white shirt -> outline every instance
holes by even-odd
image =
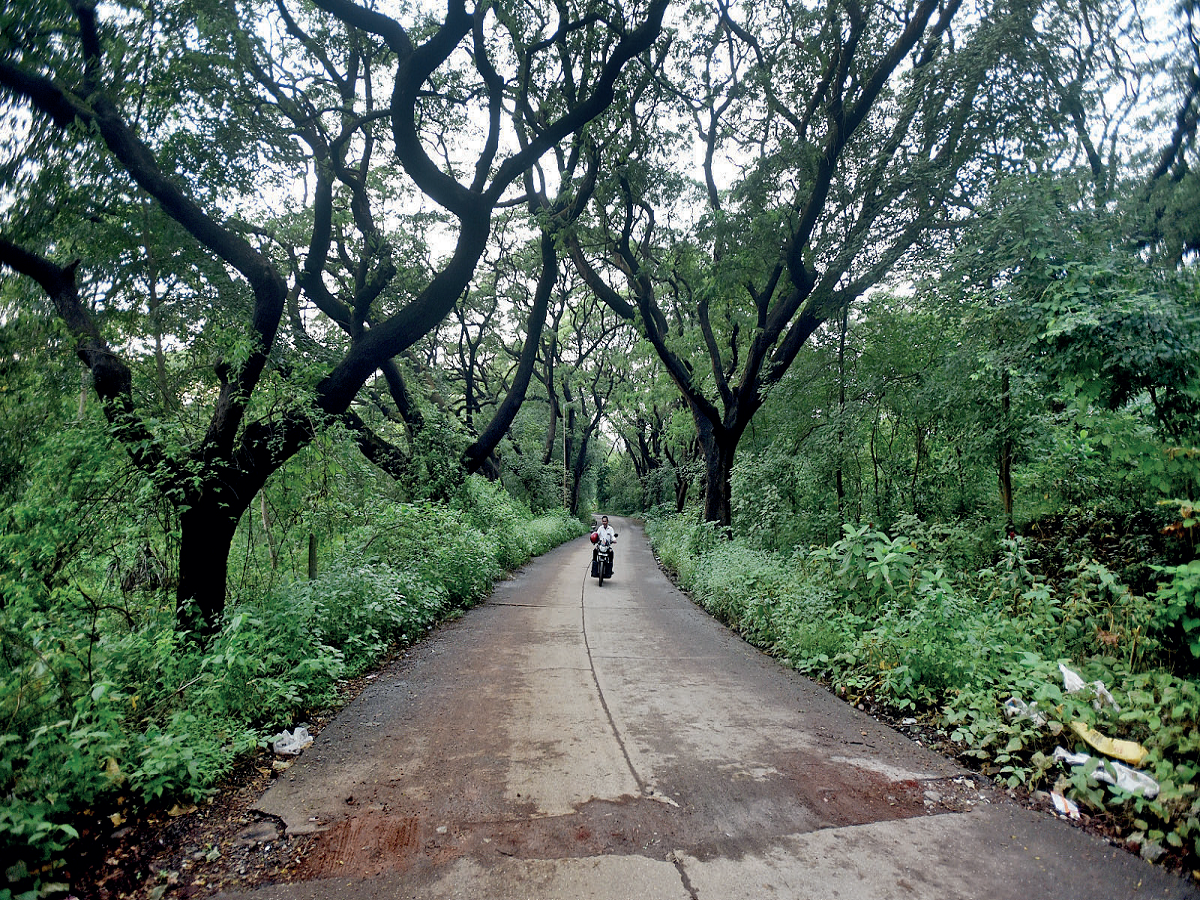
[[[605,525],[600,525],[596,532],[600,541],[607,540],[611,543],[617,537],[616,533],[611,526]]]

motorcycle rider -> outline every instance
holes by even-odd
[[[607,540],[610,545],[610,567],[615,557],[611,550],[617,534],[609,524],[608,516],[601,516],[601,523],[594,533],[597,539],[593,544],[593,570],[594,568],[600,542]]]

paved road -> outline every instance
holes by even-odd
[[[434,636],[384,673],[320,735],[315,745],[262,797],[259,809],[283,820],[292,834],[317,833],[294,881],[229,898],[392,898],[514,900],[737,900],[741,898],[931,898],[1071,898],[1199,897],[1191,886],[1056,820],[1018,808],[967,774],[748,647],[689,603],[658,571],[639,527],[619,521],[617,574],[600,589],[587,574],[591,545],[577,540],[532,563],[485,603]]]

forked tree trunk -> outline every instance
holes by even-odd
[[[179,578],[176,599],[176,614],[179,630],[203,637],[214,633],[219,629],[225,605],[229,554],[237,524],[247,505],[242,503],[240,510],[203,498],[180,514]]]
[[[686,507],[688,494],[690,489],[690,480],[684,475],[677,470],[675,477],[675,491],[676,513],[682,513]]]

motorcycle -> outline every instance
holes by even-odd
[[[605,578],[611,578],[613,571],[613,541],[607,538],[601,539],[594,532],[591,539],[596,545],[592,565],[592,576],[598,578],[598,587],[603,585]]]

